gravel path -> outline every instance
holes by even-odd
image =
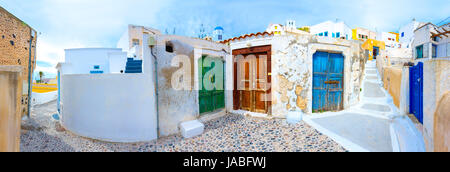
[[[171,136],[162,138],[156,141],[141,143],[111,143],[93,140],[77,136],[63,129],[58,122],[52,119],[51,115],[56,114],[56,101],[51,103],[33,108],[31,118],[22,122],[21,151],[28,152],[76,152],[83,151],[96,152],[94,151],[133,152],[212,152],[269,152],[273,151],[278,152],[339,152],[346,151],[344,148],[329,138],[303,122],[295,125],[286,124],[284,120],[269,120],[249,118],[238,115],[231,114],[226,116],[209,122],[205,124],[205,132],[200,136],[189,139],[185,139],[178,135]]]

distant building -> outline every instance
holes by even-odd
[[[225,40],[223,38],[224,31],[223,27],[219,26],[215,28],[213,32],[213,40],[216,41],[221,41]]]
[[[325,37],[337,38],[349,40],[351,39],[352,32],[351,28],[347,26],[344,22],[340,22],[326,21],[310,27],[310,33],[318,36]]]
[[[122,49],[118,48],[84,48],[80,49],[65,49],[65,63],[59,63],[58,66],[60,74],[91,74],[114,73],[124,73],[125,69],[125,65],[127,60],[127,53],[122,51]]]
[[[284,26],[280,24],[270,24],[266,30],[266,32],[271,33],[273,33],[275,35],[283,35],[284,33]]]
[[[377,40],[377,33],[368,29],[363,28],[359,27],[358,27],[352,30],[352,37],[354,40],[367,41],[369,39]]]
[[[271,33],[272,33],[275,35],[284,35],[288,33],[301,34],[308,34],[308,32],[301,30],[296,27],[296,22],[293,20],[287,20],[286,23],[286,25],[278,24],[269,24],[269,25],[266,30],[266,32]]]
[[[397,40],[397,34],[388,32],[381,32],[377,34],[377,40],[385,42],[385,45],[387,49],[395,48],[399,48],[400,45]]]
[[[414,39],[414,31],[419,27],[424,25],[426,23],[421,22],[417,22],[414,18],[411,22],[403,26],[399,29],[399,39],[400,47],[403,48],[410,48],[412,43]]]

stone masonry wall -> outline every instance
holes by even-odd
[[[31,50],[31,55],[32,71],[34,70],[36,63],[35,56],[37,36],[36,32],[31,29],[28,25],[11,14],[4,9],[0,7],[0,65],[17,65],[23,67],[22,72],[22,77],[19,83],[24,86],[22,97],[23,114],[27,114],[28,92],[28,87],[27,87],[29,75],[28,69],[30,53],[30,48]],[[30,35],[34,35],[33,39]],[[31,47],[30,46],[30,40],[31,42]]]

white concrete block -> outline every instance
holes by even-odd
[[[204,132],[204,128],[205,126],[201,122],[197,120],[192,120],[194,121],[189,121],[181,123],[180,126],[181,133],[184,138],[191,138],[200,135]]]
[[[303,113],[301,112],[288,112],[287,116],[285,117],[288,119],[286,119],[288,123],[293,124],[295,124],[301,121],[302,121]]]

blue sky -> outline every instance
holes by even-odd
[[[64,49],[71,48],[96,47],[115,47],[116,43],[129,24],[143,25],[159,29],[163,32],[167,29],[171,33],[176,27],[176,34],[188,36],[196,36],[201,23],[211,30],[218,25],[225,27],[225,38],[237,36],[248,33],[264,31],[270,23],[283,23],[288,19],[296,20],[298,26],[313,25],[328,20],[343,20],[352,28],[359,26],[378,31],[396,31],[403,25],[408,23],[414,18],[419,21],[437,23],[450,16],[450,1],[446,0],[309,0],[0,0],[0,5],[27,23],[41,33],[38,39],[38,66],[37,71],[44,71],[49,76],[53,76],[55,72],[54,66],[64,59]]]

